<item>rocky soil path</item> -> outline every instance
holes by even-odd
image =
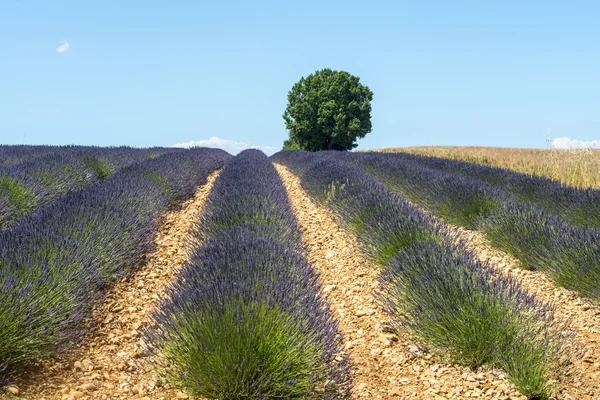
[[[9,394],[4,398],[33,400],[120,399],[165,399],[188,398],[185,394],[168,387],[146,359],[140,332],[148,322],[150,312],[156,304],[158,296],[172,280],[175,272],[187,259],[185,244],[191,224],[198,219],[207,196],[218,173],[214,172],[209,178],[207,184],[199,188],[193,198],[184,203],[180,209],[167,213],[155,241],[157,248],[147,259],[147,263],[132,275],[122,280],[112,289],[103,303],[94,310],[90,320],[91,329],[80,346],[57,358],[45,361],[25,373],[6,388]]]
[[[326,209],[314,203],[301,188],[299,180],[283,166],[276,166],[286,188],[303,234],[304,249],[306,256],[320,274],[320,278],[333,312],[340,322],[340,330],[344,335],[345,349],[355,367],[354,388],[353,394],[355,398],[375,399],[467,399],[471,398],[516,400],[523,399],[500,371],[487,369],[475,371],[456,365],[443,363],[421,349],[401,332],[391,332],[388,319],[376,301],[373,293],[378,287],[376,267],[360,255],[356,240],[336,223]]]

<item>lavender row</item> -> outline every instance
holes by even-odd
[[[562,218],[535,204],[515,200],[510,195],[487,183],[461,176],[448,174],[434,169],[427,168],[409,158],[393,157],[378,153],[338,154],[331,153],[332,157],[342,159],[359,166],[390,188],[437,216],[442,217],[450,223],[482,231],[493,245],[513,255],[519,259],[523,268],[542,270],[560,285],[576,291],[585,297],[600,298],[600,229],[570,225]]]
[[[548,212],[558,215],[568,223],[578,226],[600,228],[600,190],[589,188],[578,188],[567,185],[547,177],[524,174],[505,168],[488,166],[457,160],[400,153],[396,153],[386,156],[392,159],[405,160],[412,162],[453,175],[475,180],[489,184],[518,201],[536,204]]]
[[[193,229],[193,250],[190,258],[153,317],[158,328],[146,333],[152,349],[163,355],[167,376],[189,390],[194,396],[219,399],[340,399],[349,397],[350,385],[347,358],[341,355],[341,338],[337,332],[338,322],[330,315],[328,303],[322,298],[318,277],[301,252],[301,234],[279,175],[267,157],[259,150],[246,150],[234,158],[217,178],[207,201],[204,213]]]
[[[300,177],[302,185],[309,195],[332,210],[340,223],[358,238],[365,255],[381,267],[379,297],[398,329],[404,329],[426,347],[446,355],[456,362],[475,367],[485,364],[503,369],[522,393],[532,399],[547,399],[552,390],[552,381],[560,366],[569,362],[565,345],[565,326],[553,317],[553,305],[541,302],[527,292],[514,280],[494,273],[492,268],[480,262],[452,232],[387,188],[361,169],[341,161],[335,153],[280,152],[273,156],[273,160],[289,167]]]
[[[231,156],[220,150],[198,149],[164,155],[123,169],[104,181],[67,194],[58,201],[23,218],[9,231],[0,231],[0,381],[4,380],[19,365],[62,349],[64,345],[78,339],[84,329],[83,322],[89,314],[92,304],[101,298],[110,284],[139,264],[153,247],[153,239],[162,214],[171,206],[193,194],[196,187],[204,183],[211,172],[223,166]]]
[[[0,145],[0,169],[10,166],[15,165],[50,154],[62,154],[77,153],[85,151],[91,154],[103,154],[108,155],[113,152],[121,152],[145,154],[148,158],[153,158],[168,152],[180,151],[175,148],[164,148],[158,147],[141,149],[126,147],[109,147],[105,148],[93,146],[73,146],[75,145],[63,146],[33,145]]]
[[[0,145],[0,167],[5,167],[35,158],[49,153],[49,146],[37,146],[15,145],[14,146],[8,145]]]
[[[49,150],[38,150],[44,155],[0,169],[0,229],[6,228],[20,217],[29,214],[38,208],[52,203],[69,191],[80,189],[87,185],[107,178],[119,169],[172,150],[152,149],[143,150],[128,148],[100,148],[71,146],[59,148],[53,151]],[[50,146],[39,146],[45,149]]]

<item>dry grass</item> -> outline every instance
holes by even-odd
[[[513,148],[479,147],[431,146],[422,147],[388,148],[378,150],[384,152],[406,152],[424,155],[457,159],[492,166],[509,168],[524,173],[545,176],[579,187],[589,187],[600,188],[600,149],[572,149],[568,150],[550,149],[527,149]]]

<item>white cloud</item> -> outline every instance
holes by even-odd
[[[63,41],[60,46],[59,45],[56,49],[56,52],[61,53],[65,53],[69,51],[70,46],[69,42],[65,41]]]
[[[571,139],[567,137],[560,137],[562,138],[557,138],[552,141],[552,148],[559,149],[565,149],[586,148],[600,148],[600,140],[584,141],[576,139]]]
[[[249,142],[235,141],[227,139],[222,139],[214,136],[209,139],[200,140],[183,143],[178,143],[171,146],[172,147],[190,148],[191,147],[203,147],[220,148],[234,155],[246,149],[252,148],[261,150],[268,155],[271,155],[279,150],[278,148],[271,146],[265,146],[251,145]]]

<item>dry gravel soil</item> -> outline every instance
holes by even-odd
[[[276,166],[286,188],[303,233],[303,251],[320,275],[322,286],[343,334],[345,350],[354,366],[354,384],[353,397],[357,399],[485,399],[524,400],[500,371],[486,368],[476,371],[458,365],[448,364],[423,349],[401,332],[395,332],[389,328],[389,321],[374,297],[374,291],[378,289],[377,268],[361,256],[356,240],[338,225],[327,210],[311,201],[301,187],[298,179],[283,166]],[[61,400],[82,399],[166,399],[189,398],[185,394],[163,382],[144,353],[139,332],[148,322],[148,317],[159,295],[172,280],[174,273],[186,260],[185,242],[189,228],[198,217],[217,173],[181,209],[168,213],[156,239],[157,249],[134,275],[120,282],[94,312],[90,322],[94,327],[77,348],[57,358],[46,360],[26,371],[6,388],[11,394],[1,398]],[[559,384],[555,399],[600,400],[600,373],[599,348],[600,306],[577,296],[573,292],[557,287],[541,273],[521,270],[517,260],[487,245],[481,234],[461,229],[461,233],[477,256],[502,273],[518,276],[528,290],[537,292],[540,298],[556,303],[558,317],[569,318],[574,332],[574,347],[587,349],[585,356],[575,360],[579,374]]]

